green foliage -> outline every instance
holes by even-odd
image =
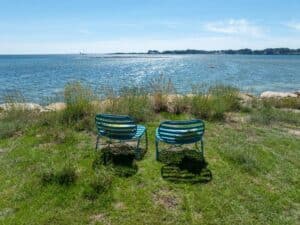
[[[267,104],[268,104],[277,108],[283,108],[296,109],[300,109],[300,97],[294,98],[296,97],[287,97],[285,98],[269,98],[263,99],[264,103]]]
[[[206,122],[207,128],[205,136],[205,158],[208,163],[207,169],[212,172],[212,181],[204,168],[198,174],[200,161],[191,159],[198,154],[175,158],[166,156],[169,162],[177,161],[179,165],[166,167],[161,163],[155,161],[154,156],[155,147],[154,142],[155,130],[160,123],[153,121],[146,124],[149,134],[149,153],[137,165],[139,169],[135,175],[128,178],[114,176],[115,167],[99,165],[93,171],[92,164],[95,158],[93,146],[95,137],[92,133],[77,131],[72,127],[68,127],[75,135],[76,139],[90,147],[84,148],[76,141],[61,145],[57,144],[46,150],[40,146],[40,139],[47,141],[44,137],[50,128],[55,129],[50,125],[28,127],[20,138],[10,138],[0,142],[0,187],[2,191],[0,195],[0,216],[2,224],[87,224],[91,223],[124,224],[172,224],[176,225],[187,224],[250,224],[297,224],[297,193],[299,184],[298,177],[299,171],[298,164],[300,139],[296,136],[279,129],[272,129],[266,126],[238,123],[224,123]],[[76,182],[69,186],[59,184],[56,177],[69,160],[75,164],[78,175]],[[161,118],[184,119],[189,116],[164,113]],[[42,175],[39,168],[49,164]],[[179,184],[179,179],[192,181]],[[69,154],[63,155],[64,149]],[[169,204],[175,201],[176,206]],[[37,186],[37,181],[43,184]]]
[[[48,170],[46,171],[43,173],[42,173],[41,177],[41,181],[43,185],[45,185],[53,183],[57,180],[56,179],[54,172],[52,170]]]
[[[70,166],[65,166],[60,170],[56,171],[52,170],[48,170],[41,174],[41,181],[43,185],[51,184],[55,183],[61,185],[68,186],[76,182],[77,176],[76,172],[74,168]]]
[[[223,120],[226,112],[235,111],[240,110],[240,105],[238,97],[238,90],[229,86],[219,85],[209,87],[208,91],[203,92],[203,91],[196,89],[196,91],[192,97],[191,104],[191,113],[195,116],[199,118],[210,120]]]
[[[2,138],[6,138],[11,137],[17,134],[18,133],[22,132],[26,129],[33,124],[34,124],[37,119],[37,112],[31,110],[27,110],[13,107],[9,110],[4,112],[3,111],[2,118],[0,118],[0,139]]]
[[[83,192],[83,197],[88,199],[91,200],[95,200],[97,199],[99,195],[103,194],[110,190],[112,185],[113,180],[113,176],[109,172],[104,170],[100,171],[98,170],[96,173],[96,174],[89,183],[85,190]]]
[[[125,88],[120,91],[120,96],[118,97],[115,96],[109,99],[110,101],[105,110],[105,112],[115,114],[131,115],[137,122],[143,122],[150,121],[152,120],[154,115],[151,107],[151,103],[148,94],[143,90],[139,88],[135,87],[136,88]]]
[[[148,86],[148,92],[151,94],[152,98],[152,107],[155,113],[163,112],[167,112],[168,110],[168,95],[175,94],[175,88],[170,78],[169,79],[163,75],[160,75],[160,76],[152,78],[153,79],[149,81]]]
[[[41,141],[44,143],[48,143],[65,144],[71,144],[75,142],[76,140],[75,134],[73,130],[69,128],[64,128],[60,126],[55,126],[57,127],[50,127],[47,131],[47,133],[45,133],[41,134]]]
[[[37,112],[33,110],[29,110],[19,105],[24,103],[25,102],[25,98],[18,92],[10,94],[6,94],[3,98],[3,100],[7,105],[8,106],[6,111],[0,112],[0,139],[12,137],[18,133],[22,132],[32,124],[36,121]]]
[[[185,113],[189,113],[190,112],[191,104],[191,98],[187,96],[180,96],[176,95],[173,99],[172,102],[172,106],[171,113],[177,114],[177,115]]]
[[[287,111],[283,111],[278,109],[273,108],[270,104],[270,103],[263,102],[258,108],[251,113],[251,121],[255,123],[258,123],[266,125],[270,125],[273,123],[285,123],[295,125],[300,125],[300,114],[298,113],[291,112]]]
[[[242,148],[237,149],[233,148],[235,149],[230,149],[229,151],[223,152],[230,161],[236,164],[240,165],[243,170],[250,173],[254,173],[262,170],[259,160],[256,157],[254,153],[255,152],[250,152],[249,150],[245,149],[240,149]]]
[[[64,95],[64,99],[66,104],[66,108],[63,112],[62,118],[62,122],[68,124],[76,124],[76,128],[79,130],[83,130],[84,128],[92,126],[90,117],[91,118],[94,113],[94,108],[91,102],[96,98],[91,88],[82,84],[79,82],[73,82],[75,83],[70,83],[65,86]]]
[[[66,166],[60,171],[56,174],[56,179],[59,185],[64,185],[68,186],[76,182],[77,176],[76,172],[74,168],[70,166]]]

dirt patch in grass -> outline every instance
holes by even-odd
[[[97,214],[90,216],[91,224],[95,224],[102,223],[100,224],[110,225],[111,223],[111,222],[107,215],[103,213],[98,213],[100,214]]]
[[[122,202],[115,202],[117,203],[113,204],[114,209],[119,210],[123,210],[127,209],[126,205]]]
[[[296,129],[290,129],[288,128],[284,130],[286,131],[286,132],[292,135],[296,136],[300,138],[300,130]]]
[[[173,192],[168,189],[163,189],[153,194],[153,200],[155,203],[156,204],[165,208],[165,209],[169,209],[174,210],[178,207],[179,203],[179,199],[178,198]]]
[[[0,211],[0,220],[8,217],[13,215],[15,212],[15,210],[11,208],[5,208],[1,210]]]
[[[53,148],[55,145],[55,143],[42,143],[44,144],[39,144],[38,147],[39,149],[48,150],[51,148]]]
[[[4,148],[0,148],[0,155],[5,153],[9,151],[9,150]]]
[[[231,112],[225,114],[225,121],[229,123],[246,123],[250,121],[250,117],[248,116],[244,116],[239,113]]]

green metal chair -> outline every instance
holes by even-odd
[[[163,142],[168,144],[177,145],[190,144],[195,143],[197,150],[199,150],[202,158],[204,157],[204,144],[203,137],[205,129],[205,125],[202,120],[194,119],[196,120],[178,121],[166,121],[161,123],[159,127],[156,131],[156,160],[159,160],[159,142]],[[200,149],[198,143],[200,142],[201,146]]]
[[[137,144],[135,151],[136,158],[140,158],[141,153],[139,147],[142,137],[145,136],[146,146],[146,151],[148,148],[148,141],[147,130],[144,126],[136,124],[133,119],[129,116],[120,115],[102,114],[98,114],[95,118],[96,125],[98,133],[97,137],[96,146],[97,151],[99,143],[101,136],[109,138],[109,139],[118,140],[121,142],[136,140]]]

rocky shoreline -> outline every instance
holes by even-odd
[[[62,102],[58,102],[52,103],[46,106],[42,106],[36,103],[33,103],[29,102],[27,103],[8,103],[0,104],[0,112],[3,111],[8,111],[12,109],[13,108],[15,108],[23,110],[34,110],[40,112],[47,112],[64,110],[66,107],[66,103]],[[287,98],[300,98],[300,91],[292,92],[281,92],[267,91],[262,93],[257,97],[253,95],[246,93],[240,93],[239,96],[242,102],[247,102],[251,101],[255,97],[259,99],[278,98],[278,99]],[[167,100],[170,105],[178,95],[168,95]],[[102,105],[106,105],[106,102],[107,104],[109,100],[103,100],[102,102],[96,101],[92,103],[99,106]]]

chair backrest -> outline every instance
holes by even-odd
[[[178,121],[166,121],[161,123],[158,129],[158,133],[161,139],[165,142],[171,144],[187,144],[194,143],[201,140],[205,130],[205,125],[203,121],[202,120],[194,119],[196,120]]]
[[[97,114],[95,118],[96,126],[99,134],[108,137],[112,139],[124,140],[128,140],[135,136],[137,130],[137,126],[132,118],[128,116],[121,115],[101,114]]]

